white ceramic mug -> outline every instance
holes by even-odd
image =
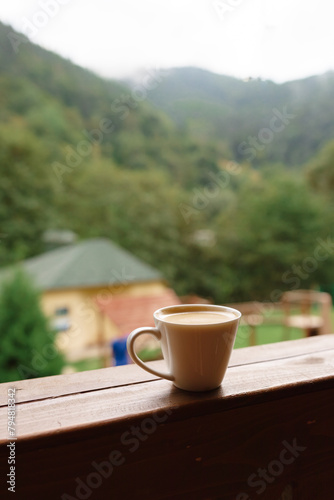
[[[162,308],[153,313],[156,328],[146,327],[135,329],[129,336],[127,342],[127,349],[133,361],[145,370],[157,376],[172,381],[176,387],[190,391],[207,391],[219,387],[224,377],[233,347],[241,313],[234,309],[224,306],[200,304],[201,305],[179,305]],[[150,333],[161,342],[162,352],[170,373],[163,373],[149,366],[139,359],[134,349],[135,340],[139,335]]]

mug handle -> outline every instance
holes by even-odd
[[[172,374],[164,373],[158,371],[150,367],[139,358],[136,353],[134,349],[134,343],[137,337],[141,335],[146,333],[150,334],[156,338],[160,341],[161,339],[161,335],[160,331],[156,328],[150,327],[145,327],[141,328],[138,328],[131,332],[127,340],[127,349],[131,358],[135,363],[148,372],[159,377],[161,377],[171,381],[175,381],[175,377]]]

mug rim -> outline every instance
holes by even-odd
[[[177,305],[166,306],[159,309],[154,312],[153,315],[156,320],[164,322],[164,319],[158,316],[165,311],[169,309],[175,310],[175,313],[171,312],[170,314],[177,314],[179,309],[180,310],[187,308],[187,311],[183,311],[188,313],[190,307],[191,311],[201,311],[205,309],[213,311],[219,311],[223,312],[222,309],[227,312],[234,313],[235,317],[231,319],[226,321],[226,320],[221,323],[225,323],[224,324],[238,320],[241,318],[242,314],[240,311],[231,307],[222,305],[206,304],[175,304]],[[201,326],[209,325],[211,323],[201,323]],[[167,322],[171,324],[176,324],[181,325],[178,323],[174,323],[171,321]]]

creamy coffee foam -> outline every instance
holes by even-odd
[[[181,324],[195,325],[216,324],[227,322],[232,320],[236,318],[235,314],[228,312],[222,312],[222,313],[207,311],[192,311],[190,312],[186,312],[171,314],[164,316],[163,320],[168,323]]]

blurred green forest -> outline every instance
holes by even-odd
[[[282,84],[259,79],[241,80],[232,77],[213,74],[201,68],[173,68],[167,72],[159,85],[150,91],[149,100],[167,113],[172,120],[185,130],[189,131],[199,139],[213,138],[227,143],[234,158],[239,161],[249,160],[255,166],[260,166],[268,163],[279,162],[287,166],[303,165],[322,147],[334,137],[334,72]],[[249,138],[257,136],[261,128],[276,128],[275,139],[268,142],[269,137],[264,135],[258,146],[254,146],[256,155],[250,149]],[[282,124],[287,126],[280,126],[276,117],[282,114],[287,118]]]
[[[33,44],[0,22],[0,267],[46,251],[42,233],[49,229],[66,229],[74,231],[81,239],[99,236],[108,237],[160,270],[179,295],[195,293],[218,303],[247,300],[277,300],[280,291],[334,283],[333,189],[334,185],[334,75],[329,74],[283,85],[258,81],[243,82],[192,68],[147,73],[135,82],[109,81]]]

